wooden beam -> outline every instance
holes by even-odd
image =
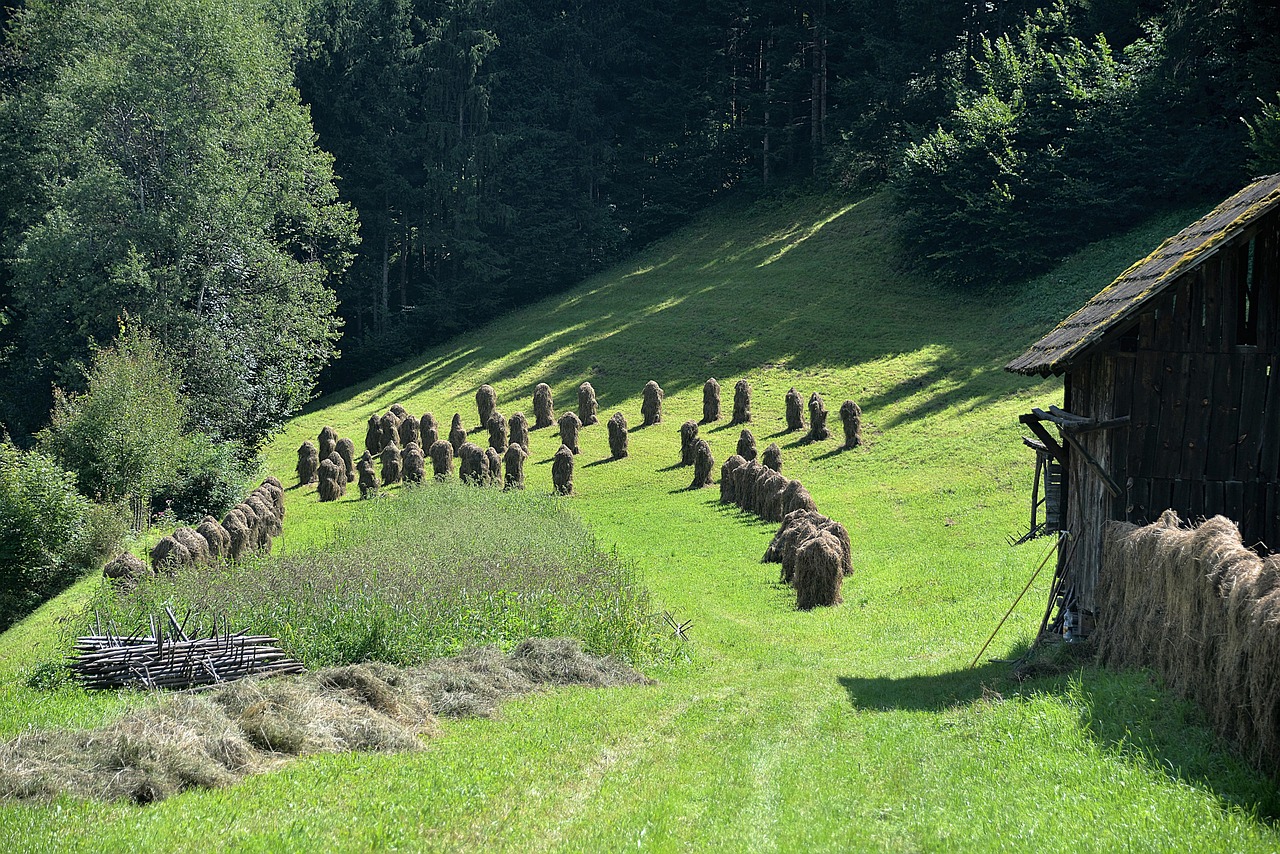
[[[1121,489],[1090,453],[1086,450],[1081,442],[1071,433],[1064,433],[1063,437],[1071,447],[1080,453],[1086,462],[1100,478],[1108,491],[1113,498],[1120,497]]]
[[[1034,414],[1023,414],[1019,419],[1021,423],[1028,427],[1045,446],[1047,450],[1060,465],[1066,466],[1066,452],[1061,446],[1043,426]]]

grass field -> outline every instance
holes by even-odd
[[[1001,663],[968,664],[1046,553],[1044,540],[1011,549],[1005,540],[1026,525],[1033,461],[1018,439],[1017,414],[1061,399],[1061,385],[1007,375],[1001,365],[1199,211],[1184,211],[1079,254],[1042,279],[1008,293],[949,293],[901,268],[888,234],[883,198],[859,201],[807,198],[726,208],[561,297],[511,316],[310,407],[268,448],[268,468],[288,483],[298,444],[327,424],[361,442],[367,417],[398,402],[447,425],[455,410],[475,427],[474,390],[485,381],[497,387],[501,412],[531,411],[531,389],[542,380],[553,386],[558,410],[574,408],[578,383],[593,382],[603,420],[617,409],[638,425],[640,388],[654,378],[667,393],[664,423],[632,432],[630,458],[609,462],[604,424],[585,429],[569,508],[587,522],[601,546],[635,563],[658,606],[691,623],[687,660],[651,664],[656,687],[562,691],[512,702],[498,719],[453,722],[423,753],[406,756],[341,755],[308,759],[226,790],[187,793],[150,807],[69,801],[0,805],[0,836],[29,850],[376,849],[594,850],[1025,850],[1034,845],[1089,850],[1277,850],[1278,790],[1213,737],[1194,710],[1164,694],[1144,673],[1114,674],[1084,664],[1018,684]],[[756,441],[782,445],[785,473],[803,480],[824,512],[849,527],[855,567],[840,607],[801,613],[761,555],[776,527],[717,503],[718,490],[687,491],[691,470],[679,467],[679,423],[701,415],[701,386],[708,375],[719,378],[728,403],[736,379],[751,380]],[[58,616],[94,583],[87,580],[0,639],[4,731],[102,721],[129,701],[24,688],[25,672],[54,649],[47,640]],[[784,432],[783,395],[793,384],[805,396],[819,390],[833,413],[847,396],[863,407],[865,447],[840,453],[837,440],[811,444]],[[356,496],[321,506],[311,487],[290,490],[282,548],[293,551],[321,542],[357,510]],[[1046,598],[1047,573],[1007,623],[987,657],[1005,658],[1030,642]],[[530,490],[550,491],[551,430],[535,431],[526,474]],[[739,431],[722,423],[702,427],[719,463],[732,453]]]

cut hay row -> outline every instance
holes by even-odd
[[[1171,509],[1150,525],[1141,528],[1124,522],[1109,522],[1105,535],[1098,591],[1099,617],[1096,632],[1100,662],[1115,666],[1150,667],[1159,672],[1171,689],[1201,705],[1220,734],[1240,744],[1257,767],[1272,774],[1280,764],[1280,554],[1262,558],[1243,546],[1237,526],[1225,517],[1215,516],[1195,528],[1186,527]]]
[[[611,659],[588,655],[575,641],[564,639],[529,639],[506,655],[494,647],[480,648],[410,669],[374,663],[327,669],[298,676],[241,680],[196,693],[163,695],[103,729],[77,732],[37,730],[0,745],[0,798],[49,799],[63,795],[147,803],[163,799],[186,789],[226,787],[251,774],[275,768],[292,757],[317,753],[410,751],[422,748],[422,738],[439,732],[436,716],[492,716],[502,701],[556,685],[603,687],[651,684],[643,675]]]

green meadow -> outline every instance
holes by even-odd
[[[722,206],[675,235],[567,292],[388,369],[366,383],[318,400],[292,420],[266,451],[267,470],[291,487],[296,448],[327,424],[362,446],[367,417],[398,403],[417,416],[430,410],[445,433],[455,411],[483,445],[473,394],[483,382],[496,387],[500,412],[532,414],[532,388],[547,381],[560,411],[576,409],[576,387],[590,380],[599,398],[601,423],[583,430],[571,496],[556,500],[646,588],[652,609],[688,625],[688,640],[635,646],[628,659],[658,684],[618,689],[562,689],[509,702],[496,719],[455,720],[418,754],[312,756],[223,790],[189,791],[152,806],[72,800],[0,804],[0,837],[24,850],[751,850],[1136,850],[1273,851],[1280,847],[1278,790],[1210,732],[1195,709],[1165,693],[1149,674],[1103,672],[1083,653],[1061,656],[1033,678],[1015,682],[1007,662],[1027,649],[1043,615],[1051,572],[1043,571],[975,668],[969,664],[1049,551],[1047,539],[1009,547],[1028,524],[1034,456],[1020,443],[1019,413],[1061,401],[1061,383],[1008,375],[1001,366],[1200,211],[1182,211],[1083,250],[1043,277],[1003,291],[950,290],[905,267],[892,240],[885,197],[806,197]],[[728,425],[734,381],[753,385],[752,429],[759,448],[779,443],[785,474],[803,481],[822,511],[849,528],[855,568],[838,607],[801,612],[762,554],[778,526],[719,503],[719,488],[688,490],[692,470],[679,465],[679,424],[702,417],[702,383],[713,375],[722,385],[725,418],[700,428],[718,464],[734,452],[741,427]],[[90,577],[0,637],[0,727],[7,738],[47,727],[100,725],[140,699],[37,686],[41,665],[60,656],[100,583]],[[394,525],[426,540],[449,528],[431,513],[394,513],[404,489],[389,487],[382,502],[360,502],[354,485],[339,502],[321,504],[311,486],[286,489],[287,516],[277,548],[296,556],[338,541],[351,526]],[[783,398],[792,387],[824,397],[836,438],[810,443],[785,428]],[[532,433],[526,491],[549,494],[558,434],[547,428]],[[863,409],[863,447],[841,451],[837,410],[846,398]],[[640,391],[655,379],[666,393],[663,423],[640,429]],[[604,421],[618,410],[631,426],[629,457],[610,460]],[[505,525],[537,525],[537,519],[513,512]]]

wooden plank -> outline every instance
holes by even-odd
[[[1240,372],[1239,381],[1241,388],[1238,435],[1234,468],[1236,478],[1248,482],[1259,480],[1260,446],[1266,412],[1267,359],[1255,352],[1238,354],[1237,359]]]
[[[1061,465],[1066,465],[1067,457],[1065,450],[1033,414],[1025,414],[1019,417],[1019,421],[1030,429],[1045,446],[1050,455]]]
[[[1225,514],[1236,523],[1243,531],[1246,526],[1244,491],[1244,483],[1238,480],[1229,480],[1224,485],[1224,502]]]
[[[1184,275],[1179,280],[1176,290],[1174,306],[1174,340],[1170,342],[1170,346],[1176,349],[1186,349],[1188,343],[1192,340],[1194,315],[1190,309],[1195,282],[1195,277]]]
[[[1181,478],[1176,478],[1172,480],[1171,494],[1169,506],[1177,512],[1182,519],[1189,519],[1193,517],[1191,494],[1192,482]]]
[[[1202,265],[1204,272],[1204,285],[1202,293],[1204,311],[1203,338],[1199,345],[1204,352],[1216,352],[1224,346],[1221,337],[1221,259],[1214,259]]]
[[[1161,475],[1172,477],[1181,476],[1187,453],[1184,431],[1190,399],[1190,389],[1193,385],[1195,360],[1190,354],[1171,355],[1166,361],[1173,373],[1166,385],[1165,404],[1161,416],[1162,446],[1169,451],[1160,458],[1167,468]]]
[[[1205,291],[1208,278],[1206,274],[1204,265],[1200,265],[1190,277],[1192,284],[1188,292],[1189,299],[1185,309],[1189,319],[1188,323],[1189,335],[1185,340],[1187,349],[1191,352],[1199,353],[1204,352],[1205,331],[1204,327],[1205,313]]]
[[[1280,246],[1277,233],[1278,216],[1274,213],[1267,217],[1265,227],[1260,231],[1255,249],[1255,294],[1258,313],[1258,345],[1262,352],[1275,352],[1280,346],[1280,284],[1277,280],[1277,273],[1280,269],[1277,259],[1277,250]]]
[[[1219,288],[1221,295],[1221,309],[1219,333],[1221,345],[1215,349],[1224,352],[1239,343],[1241,274],[1247,275],[1247,242],[1220,252],[1221,264],[1221,277],[1219,281]],[[1240,261],[1242,249],[1245,253],[1245,263],[1242,268]]]
[[[1135,524],[1146,524],[1152,519],[1149,510],[1151,483],[1148,478],[1134,478],[1129,488],[1129,505],[1126,515],[1126,520]]]
[[[1229,358],[1224,354],[1214,354],[1211,358],[1213,370],[1210,397],[1210,419],[1204,466],[1204,475],[1207,480],[1226,480],[1230,475],[1234,457],[1234,443],[1236,435],[1231,425],[1233,412],[1238,406],[1233,395],[1227,394],[1231,375]]]
[[[1224,480],[1205,480],[1205,501],[1204,516],[1208,518],[1218,515],[1227,515],[1226,510],[1225,487]]]
[[[1161,349],[1155,335],[1155,314],[1153,308],[1148,307],[1139,314],[1138,325],[1138,345],[1139,351],[1152,351]]]
[[[1135,439],[1140,439],[1135,464],[1129,473],[1153,477],[1159,453],[1160,387],[1163,377],[1161,371],[1161,355],[1149,352],[1138,354],[1139,387],[1142,397],[1142,410],[1135,409],[1134,416],[1142,419],[1136,426]]]
[[[1174,331],[1174,307],[1176,292],[1171,291],[1157,298],[1155,302],[1155,320],[1154,339],[1158,344],[1158,348],[1166,351],[1181,348],[1181,342],[1175,340]]]

